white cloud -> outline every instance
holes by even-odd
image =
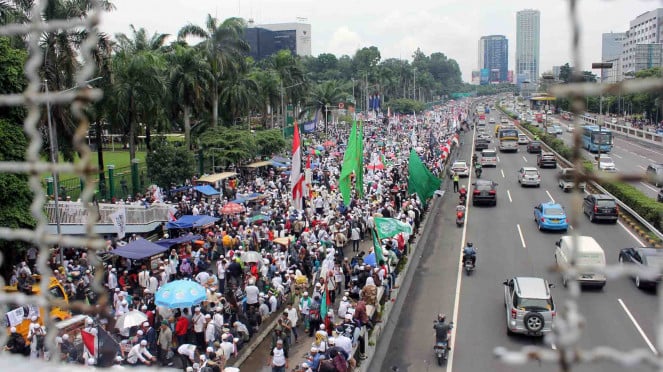
[[[348,27],[344,25],[336,29],[333,33],[327,45],[326,52],[335,54],[338,56],[345,54],[352,56],[355,52],[357,50],[363,47],[360,35],[353,31]]]

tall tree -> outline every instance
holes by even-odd
[[[199,51],[188,46],[177,45],[169,56],[171,62],[170,81],[170,85],[174,100],[181,108],[183,117],[186,147],[191,150],[191,109],[203,103],[204,92],[208,87],[208,83],[212,80],[211,73],[208,65]]]
[[[219,118],[219,99],[224,78],[233,74],[234,68],[241,65],[250,48],[248,44],[242,37],[246,24],[242,18],[229,18],[221,23],[215,18],[208,14],[204,28],[196,25],[190,24],[182,28],[178,34],[178,40],[183,41],[190,36],[198,37],[204,39],[198,46],[204,50],[210,68],[211,76],[210,86],[212,113],[212,126],[217,126]]]

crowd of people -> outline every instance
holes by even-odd
[[[390,298],[398,271],[398,262],[407,252],[407,244],[412,237],[404,233],[380,241],[380,255],[371,248],[361,250],[360,241],[371,241],[376,216],[395,218],[418,229],[426,209],[423,201],[408,192],[407,159],[413,146],[433,174],[444,175],[445,158],[439,150],[440,144],[447,143],[456,130],[452,124],[467,113],[462,107],[426,118],[406,117],[393,119],[385,126],[380,121],[364,123],[365,159],[380,159],[379,163],[366,160],[363,190],[354,189],[350,203],[345,204],[338,188],[338,179],[349,129],[332,128],[327,134],[305,135],[305,160],[310,166],[310,193],[305,197],[303,210],[296,210],[290,202],[290,185],[286,170],[270,166],[251,174],[242,174],[222,182],[222,197],[209,198],[191,188],[180,188],[162,195],[148,192],[145,203],[158,202],[169,203],[176,208],[176,215],[209,215],[219,219],[213,224],[193,231],[167,230],[165,224],[160,233],[163,239],[195,233],[203,237],[175,245],[155,261],[141,261],[115,257],[105,260],[102,283],[108,294],[110,313],[87,318],[85,328],[106,330],[122,346],[114,359],[116,364],[177,366],[186,371],[222,371],[275,318],[277,326],[271,331],[271,350],[268,362],[274,372],[295,367],[303,371],[347,371],[365,357],[363,331],[373,328],[378,303]],[[95,304],[99,297],[91,288],[95,272],[84,249],[64,249],[62,263],[55,253],[50,261],[53,276],[63,287],[69,298]],[[190,308],[172,309],[155,305],[155,295],[163,284],[180,279],[194,280],[206,288],[207,300]],[[68,334],[57,337],[61,359],[95,366],[99,361],[88,350],[78,350]],[[37,252],[29,251],[25,262],[17,266],[13,284],[29,293]],[[310,337],[313,344],[304,362],[294,361],[289,352],[291,346]],[[131,311],[142,311],[146,319],[142,324],[127,328],[116,327],[116,321]],[[235,197],[249,194],[260,195],[242,203],[245,209],[240,213],[224,213],[223,207]],[[31,357],[47,357],[43,343],[38,344],[36,325],[27,337]],[[20,348],[15,329],[6,350],[14,352]],[[123,242],[109,239],[107,250],[111,251]],[[415,146],[419,137],[426,146]],[[133,234],[128,241],[142,238]],[[343,250],[347,245],[351,250],[349,255]]]

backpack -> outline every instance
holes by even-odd
[[[328,359],[324,359],[320,361],[319,366],[317,371],[320,372],[339,372],[336,367],[333,361]]]
[[[337,372],[347,372],[348,370],[347,362],[341,354],[337,354],[332,360],[332,362]]]

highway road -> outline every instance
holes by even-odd
[[[514,154],[499,154],[498,168],[484,170],[483,177],[498,182],[498,205],[494,207],[468,207],[467,226],[460,233],[453,220],[454,195],[448,195],[436,213],[435,230],[430,236],[435,243],[426,247],[421,265],[407,299],[408,314],[401,315],[389,349],[394,351],[384,362],[382,370],[393,367],[401,371],[442,370],[433,363],[432,347],[434,340],[432,321],[438,311],[456,315],[456,333],[447,371],[557,371],[559,366],[533,363],[522,366],[506,365],[494,357],[494,349],[500,345],[514,351],[526,345],[544,345],[541,339],[518,336],[507,336],[502,282],[514,276],[539,276],[556,285],[552,291],[559,312],[568,295],[559,275],[549,270],[553,264],[554,243],[563,233],[555,232],[545,233],[538,231],[533,220],[533,205],[543,201],[554,200],[564,205],[569,214],[572,209],[572,194],[562,192],[557,186],[556,169],[543,169],[541,188],[521,188],[517,182],[516,172],[523,165],[535,166],[535,156],[522,151]],[[606,345],[622,350],[646,348],[654,342],[657,302],[656,293],[638,290],[629,278],[610,280],[603,290],[583,290],[578,307],[587,320],[580,342],[582,348]],[[582,214],[569,231],[594,237],[605,249],[609,265],[616,263],[619,249],[643,244],[622,225],[592,224]],[[472,241],[479,250],[476,272],[470,278],[460,272],[460,249],[466,241]],[[605,362],[578,367],[575,371],[622,371],[623,367]],[[470,158],[471,150],[467,145],[465,157]],[[649,370],[636,367],[632,371]]]
[[[613,149],[610,154],[615,164],[618,171],[632,174],[643,173],[650,163],[659,163],[663,161],[663,148],[646,142],[616,134],[615,133]],[[642,181],[631,183],[637,188],[651,198],[655,199],[658,192],[658,189],[649,183]],[[570,122],[564,120],[559,117],[554,118],[561,123],[565,132],[561,137],[567,145],[571,145],[573,134],[566,131]],[[592,158],[596,156],[583,149],[583,152],[587,158]]]

